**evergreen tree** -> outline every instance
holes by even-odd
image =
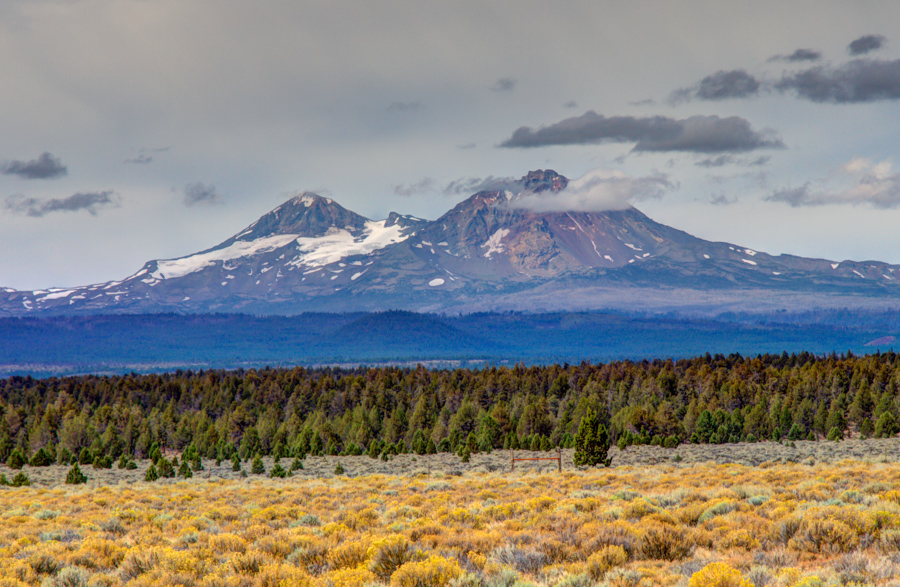
[[[889,411],[886,411],[877,419],[874,430],[874,434],[876,438],[885,438],[894,437],[900,429],[896,418],[893,413]]]
[[[6,463],[9,468],[18,470],[22,468],[27,462],[25,458],[20,449],[16,448],[10,455]]]
[[[49,466],[53,463],[54,459],[52,459],[46,450],[42,447],[33,455],[30,461],[29,465],[36,467],[44,467]]]
[[[251,468],[251,473],[257,475],[265,474],[265,468],[261,458],[259,454],[254,457]]]
[[[574,465],[579,466],[595,466],[602,465],[609,467],[611,463],[611,459],[607,457],[610,446],[609,436],[605,427],[592,409],[588,409],[581,421],[575,439]]]
[[[68,472],[65,481],[66,484],[83,484],[87,482],[87,478],[82,472],[79,467],[76,462]]]

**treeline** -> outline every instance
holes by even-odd
[[[900,407],[900,356],[892,352],[868,356],[788,354],[751,357],[715,355],[684,360],[624,361],[602,364],[496,367],[482,369],[429,370],[424,368],[290,369],[181,372],[154,375],[88,376],[42,379],[19,377],[0,380],[0,459],[5,462],[98,462],[102,466],[150,457],[152,451],[185,453],[197,459],[246,459],[257,455],[301,458],[309,454],[371,454],[483,451],[501,448],[547,449],[571,445],[583,417],[591,409],[609,431],[610,441],[621,446],[645,443],[675,446],[683,442],[709,443],[750,442],[766,439],[841,439],[848,433],[890,437],[898,432],[897,412]]]

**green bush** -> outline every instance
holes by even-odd
[[[265,468],[261,458],[259,455],[256,455],[252,462],[251,469],[251,473],[257,475],[261,475],[266,473]]]
[[[82,465],[87,465],[92,463],[94,459],[92,454],[90,450],[86,448],[82,448],[78,456],[78,463]]]
[[[82,472],[76,462],[68,472],[65,482],[67,484],[71,484],[75,485],[79,484],[83,484],[87,482],[87,478]]]
[[[14,449],[10,455],[6,463],[9,468],[18,470],[22,468],[26,464],[26,460],[20,449]]]
[[[279,464],[275,464],[272,469],[270,473],[270,478],[285,478],[288,476],[288,472]]]
[[[610,446],[609,436],[605,427],[592,409],[588,409],[581,421],[575,439],[575,451],[573,461],[576,466],[596,466],[601,465],[609,467],[611,463],[611,459],[607,457]]]
[[[10,483],[11,486],[14,487],[31,486],[31,482],[25,473],[21,471],[15,475]]]
[[[151,464],[147,470],[145,474],[145,481],[150,482],[157,481],[159,478],[159,474],[157,469],[155,465]]]
[[[32,457],[29,464],[35,467],[44,467],[49,466],[53,464],[53,460],[45,449],[42,446]]]

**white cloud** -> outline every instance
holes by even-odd
[[[626,209],[635,202],[661,198],[666,192],[677,189],[677,184],[671,180],[667,174],[657,173],[642,177],[632,177],[619,170],[600,169],[590,171],[580,178],[570,181],[565,189],[557,193],[547,191],[525,195],[518,200],[514,205],[540,212],[563,211],[590,211],[594,212]]]
[[[845,183],[849,181],[850,185],[843,188],[814,190],[808,182],[797,188],[788,188],[776,191],[766,199],[786,203],[793,207],[838,204],[865,205],[881,209],[896,208],[900,207],[900,174],[892,172],[892,162],[888,159],[877,164],[863,157],[855,157],[839,168]]]

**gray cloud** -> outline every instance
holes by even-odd
[[[421,109],[425,106],[420,101],[406,102],[394,101],[387,108],[387,112],[413,112]]]
[[[852,180],[850,187],[832,191],[814,191],[807,182],[798,187],[775,190],[766,200],[785,203],[793,207],[816,206],[835,204],[867,205],[880,209],[900,208],[900,174],[891,172],[891,164],[888,160],[877,164],[865,158],[855,158],[841,168],[841,172]]]
[[[125,163],[138,164],[148,164],[153,161],[153,157],[143,153],[142,153],[135,158],[125,160]]]
[[[799,97],[815,102],[842,103],[853,103],[900,99],[900,60],[889,61],[865,59],[856,59],[836,68],[819,66],[785,76],[774,86],[781,91],[795,91]]]
[[[570,181],[565,189],[557,193],[546,191],[538,193],[529,193],[514,202],[513,206],[540,212],[590,211],[594,212],[627,209],[633,202],[661,198],[666,192],[677,189],[678,185],[670,179],[667,174],[657,173],[642,177],[631,177],[618,170],[595,169],[579,179]]]
[[[797,207],[805,205],[812,205],[819,199],[812,196],[809,182],[807,182],[798,187],[788,188],[773,191],[773,193],[765,199],[769,201],[786,203],[792,207]],[[816,203],[820,204],[825,203],[820,200]]]
[[[717,193],[719,194],[714,194],[710,197],[709,202],[714,205],[720,206],[736,204],[737,200],[736,198],[729,198],[722,193]]]
[[[571,109],[577,108],[578,104],[574,101],[569,101],[564,104],[564,108]]]
[[[48,152],[44,152],[37,159],[29,161],[21,161],[15,160],[7,163],[1,167],[3,175],[15,175],[25,179],[52,179],[61,177],[67,175],[67,167],[61,163],[61,161]]]
[[[100,208],[119,205],[119,200],[112,191],[103,191],[101,192],[91,192],[77,193],[65,198],[38,199],[33,197],[15,196],[7,197],[4,203],[4,209],[8,212],[13,214],[34,217],[41,217],[54,212],[75,212],[84,210],[95,216]]]
[[[817,61],[822,58],[822,54],[820,51],[811,49],[805,49],[801,48],[796,50],[791,55],[776,55],[769,59],[769,61],[803,62],[804,61]]]
[[[737,158],[730,155],[721,155],[717,157],[710,157],[699,160],[694,163],[698,167],[710,168],[721,167],[728,164],[733,164],[747,166],[749,167],[766,165],[771,159],[769,156],[761,156],[751,159],[741,158]]]
[[[436,183],[434,179],[430,178],[425,178],[415,183],[409,184],[402,184],[394,186],[394,192],[396,195],[408,197],[419,194],[433,192],[435,189]]]
[[[727,155],[723,155],[713,158],[706,158],[696,162],[695,165],[701,167],[707,168],[720,167],[734,162],[734,157]]]
[[[743,69],[727,71],[719,71],[704,78],[692,87],[677,90],[670,95],[670,102],[677,103],[694,99],[715,101],[736,98],[747,98],[757,95],[761,86],[758,80]]]
[[[509,190],[518,191],[522,189],[520,180],[510,177],[499,177],[489,176],[484,178],[476,177],[469,177],[456,179],[442,186],[432,178],[424,178],[415,183],[394,185],[394,193],[400,196],[408,197],[413,195],[438,193],[448,196],[464,194],[468,195],[483,191],[496,191]]]
[[[443,187],[441,191],[446,195],[472,194],[483,191],[521,190],[521,180],[510,177],[499,177],[489,176],[485,178],[462,178],[452,181]]]
[[[770,132],[762,132],[752,129],[748,121],[740,117],[694,116],[680,120],[660,116],[639,118],[628,116],[605,117],[590,111],[581,116],[565,119],[557,123],[534,130],[529,127],[520,127],[499,147],[516,148],[539,147],[554,145],[581,145],[608,142],[636,142],[633,150],[638,152],[681,151],[703,153],[743,152],[761,148],[784,148],[782,141]]]
[[[865,35],[853,41],[849,44],[847,49],[849,54],[853,56],[863,55],[875,50],[882,48],[887,39],[881,35]]]
[[[221,195],[217,193],[215,185],[205,185],[201,182],[197,182],[186,185],[184,189],[184,194],[183,203],[187,206],[191,206],[200,204],[207,205],[214,205],[222,202]]]
[[[499,78],[491,88],[492,91],[499,92],[505,92],[512,91],[515,87],[518,82],[515,78]]]

